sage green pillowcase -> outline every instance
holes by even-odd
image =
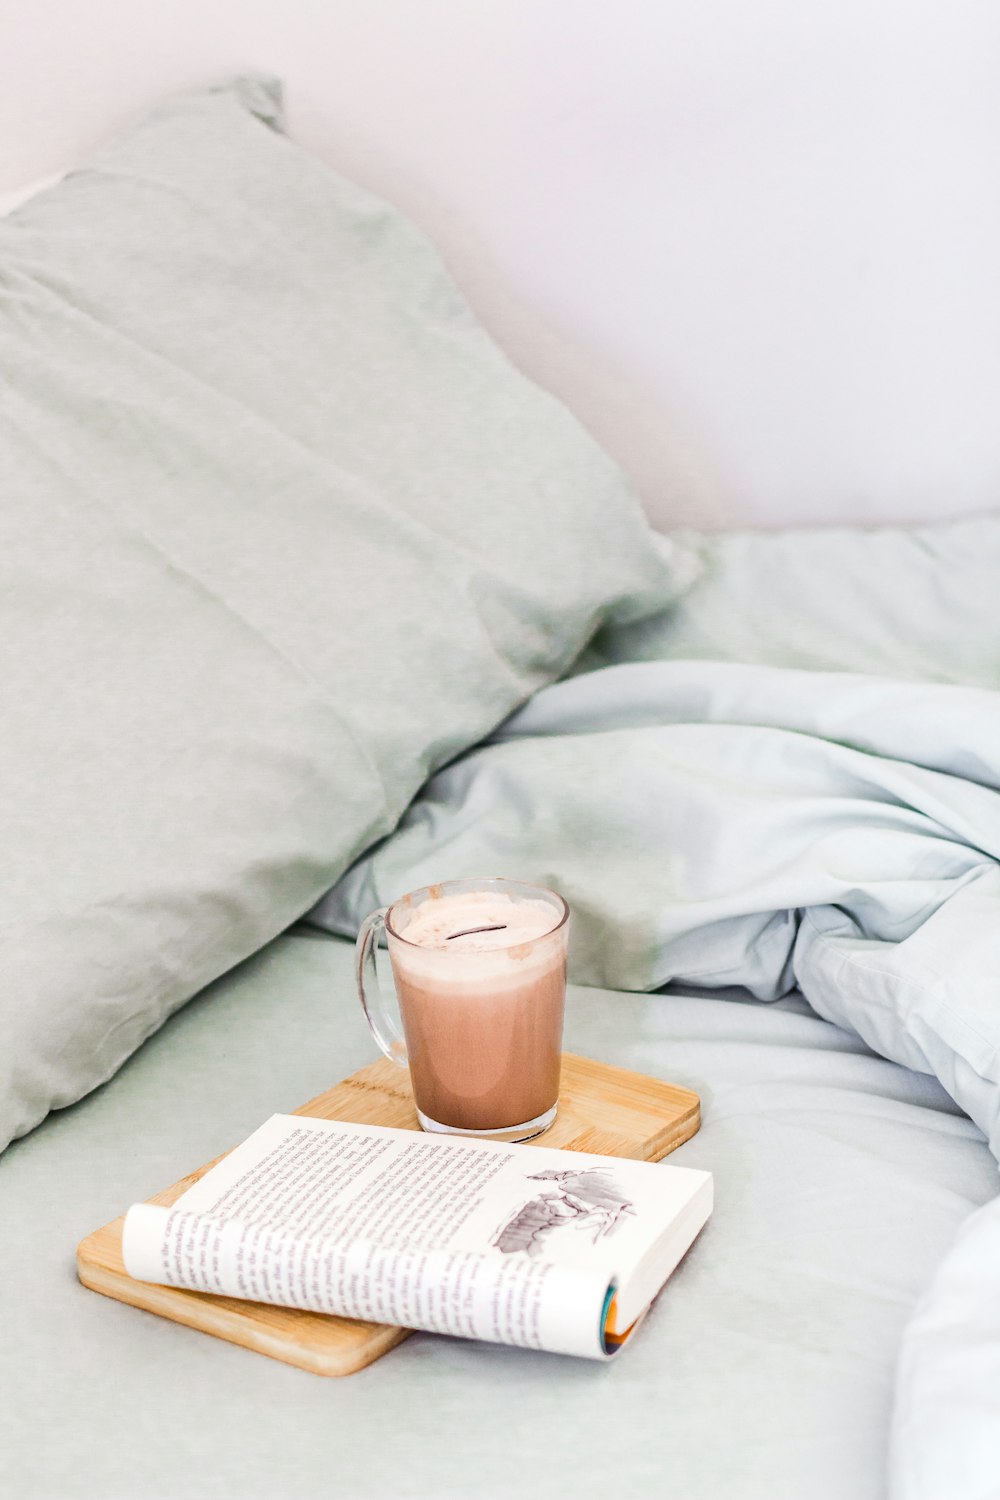
[[[282,137],[279,86],[254,77],[175,99],[117,138],[61,183],[0,222],[0,348],[5,379],[0,405],[0,629],[0,1145],[103,1081],[174,1008],[299,916],[365,847],[391,829],[429,770],[478,739],[539,685],[561,674],[602,620],[640,616],[663,594],[664,573],[640,511],[616,470],[560,406],[515,372],[472,319],[428,244],[394,212]]]

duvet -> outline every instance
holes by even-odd
[[[665,538],[677,587],[659,615],[599,637],[574,676],[540,692],[484,743],[437,774],[413,803],[396,832],[357,863],[312,915],[335,932],[352,933],[368,910],[435,878],[482,873],[512,874],[557,887],[574,909],[574,980],[635,991],[740,985],[765,1002],[799,987],[815,1010],[900,1064],[935,1075],[1000,1153],[1000,520],[988,518],[923,530]],[[970,1219],[910,1324],[900,1358],[889,1492],[898,1500],[986,1500],[1000,1485],[1000,1206],[998,1199]]]

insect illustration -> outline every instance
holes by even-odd
[[[547,1239],[555,1230],[570,1226],[590,1232],[592,1243],[615,1232],[624,1217],[635,1213],[634,1206],[619,1189],[610,1170],[606,1168],[583,1168],[579,1170],[546,1170],[528,1175],[529,1180],[552,1183],[555,1190],[540,1193],[520,1206],[499,1229],[491,1243],[504,1253],[524,1252],[533,1257],[541,1255]]]

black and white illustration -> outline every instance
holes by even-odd
[[[542,1189],[516,1209],[498,1230],[491,1243],[503,1253],[523,1252],[533,1257],[541,1255],[550,1236],[556,1231],[564,1229],[587,1233],[594,1244],[615,1232],[627,1216],[636,1214],[634,1204],[623,1194],[610,1169],[601,1167],[563,1170],[547,1169],[527,1176],[529,1180],[551,1184],[550,1190]]]

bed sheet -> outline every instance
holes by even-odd
[[[669,1494],[682,1500],[810,1495],[810,1500],[877,1500],[883,1493],[894,1367],[903,1327],[965,1216],[995,1193],[995,1166],[980,1134],[933,1080],[885,1061],[795,999],[764,1008],[731,998],[571,990],[566,1037],[570,1048],[695,1087],[703,1097],[704,1127],[673,1159],[716,1173],[717,1212],[632,1345],[611,1367],[418,1335],[366,1371],[343,1381],[325,1381],[114,1303],[83,1289],[74,1278],[73,1246],[88,1230],[242,1138],[272,1111],[290,1109],[373,1057],[353,991],[350,944],[301,930],[282,937],[175,1016],[108,1085],[14,1144],[0,1161],[4,1253],[0,1292],[0,1493],[28,1500],[208,1500],[223,1496],[380,1500],[505,1498],[516,1488],[538,1499]]]

